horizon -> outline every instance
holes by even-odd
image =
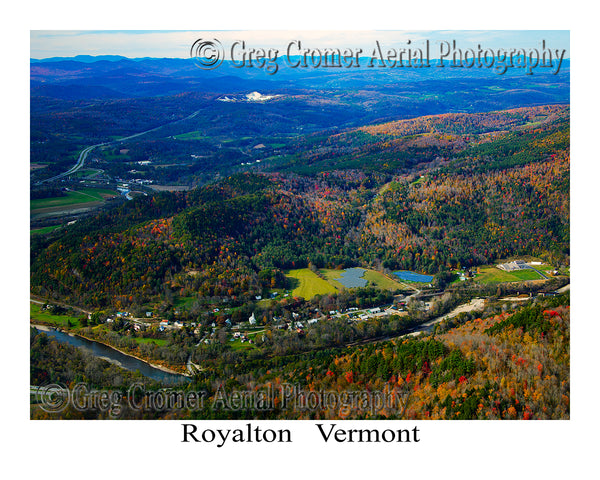
[[[369,57],[378,40],[383,48],[402,49],[409,45],[416,49],[428,39],[432,48],[444,42],[456,41],[457,48],[477,50],[478,46],[491,50],[520,48],[525,49],[540,48],[543,40],[547,48],[565,50],[564,59],[570,59],[570,30],[425,30],[405,31],[375,30],[335,31],[224,30],[206,31],[142,31],[130,30],[99,31],[95,30],[81,31],[62,31],[30,30],[30,60],[45,60],[55,58],[71,58],[79,56],[118,56],[130,59],[159,58],[181,59],[190,58],[190,49],[198,38],[216,38],[225,45],[242,40],[251,48],[277,48],[283,57],[288,43],[298,40],[302,43],[302,47],[312,49],[338,48],[363,49],[360,58]],[[432,59],[439,57],[432,55]]]

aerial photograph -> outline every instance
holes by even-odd
[[[341,438],[328,421],[361,420],[570,420],[570,98],[571,90],[570,31],[564,30],[266,31],[262,30],[152,31],[31,30],[29,68],[29,309],[29,419],[34,420],[301,420],[318,421],[322,439]],[[236,432],[266,442],[286,442],[287,432],[275,430]],[[388,432],[390,441],[419,441],[399,423]],[[195,428],[184,433],[200,438]]]

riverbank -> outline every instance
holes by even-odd
[[[69,330],[61,328],[61,331],[70,335],[77,336],[91,342],[94,342],[116,351],[123,355],[133,358],[163,372],[175,375],[180,375],[186,377],[191,377],[190,373],[184,373],[162,365],[154,363],[142,357],[132,354],[107,343]],[[31,326],[43,331],[48,331],[57,330],[54,326],[35,323],[30,323]]]

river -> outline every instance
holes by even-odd
[[[98,342],[75,335],[45,327],[34,325],[38,330],[42,331],[59,342],[68,344],[80,348],[97,357],[101,358],[130,371],[134,371],[138,370],[143,375],[153,380],[159,381],[165,384],[177,384],[189,381],[189,378],[183,375],[168,372],[153,366],[148,363],[137,358],[123,353],[113,348]]]

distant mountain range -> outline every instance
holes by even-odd
[[[116,55],[102,55],[98,56],[84,55],[79,55],[72,57],[54,57],[42,59],[30,59],[30,63],[48,63],[64,61],[74,61],[84,63],[93,63],[99,61],[117,61],[127,59],[127,57]]]
[[[499,75],[489,68],[436,68],[433,60],[431,68],[371,68],[365,67],[349,69],[327,68],[290,68],[285,58],[278,58],[279,71],[271,75],[263,68],[239,68],[227,60],[214,70],[199,69],[194,59],[160,58],[142,58],[132,59],[113,55],[95,56],[82,55],[70,58],[59,57],[30,61],[31,94],[68,99],[137,97],[175,94],[187,91],[199,91],[219,93],[229,93],[297,88],[342,89],[384,89],[400,83],[410,82],[480,80],[505,85],[511,81],[516,81],[515,88],[525,84],[529,87],[539,85],[543,88],[551,87],[553,94],[557,88],[566,87],[564,91],[568,92],[570,69],[570,60],[564,60],[559,75],[553,75],[549,69],[536,69],[533,75],[525,75],[524,69],[510,69],[503,75]]]

